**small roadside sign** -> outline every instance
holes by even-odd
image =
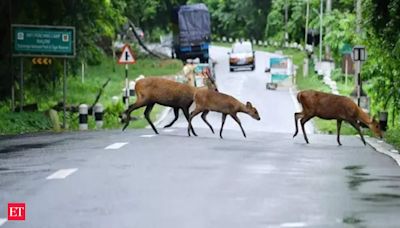
[[[52,59],[50,58],[45,58],[39,57],[37,58],[32,58],[32,63],[36,65],[36,64],[40,65],[44,64],[42,65],[48,65],[52,64]]]
[[[131,50],[129,45],[125,45],[122,49],[122,53],[119,59],[118,60],[118,64],[134,64],[135,62],[135,58],[134,58],[132,50]]]

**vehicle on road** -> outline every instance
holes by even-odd
[[[251,42],[246,41],[242,42],[235,42],[232,46],[232,51],[228,52],[229,58],[229,67],[231,72],[237,69],[242,68],[249,68],[252,70],[256,69],[255,68],[255,53],[252,46]]]
[[[180,59],[184,62],[188,59],[192,59],[199,58],[201,63],[207,63],[209,58],[209,45],[211,41],[211,37],[210,14],[206,5],[201,3],[202,4],[194,4],[178,6],[173,10],[172,17],[173,45],[173,57]]]

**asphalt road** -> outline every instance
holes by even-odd
[[[262,52],[256,52],[256,69],[252,71],[245,69],[238,70],[234,72],[229,72],[229,63],[227,53],[230,49],[219,47],[211,47],[210,54],[214,61],[216,61],[215,69],[218,88],[220,92],[226,93],[238,99],[244,103],[250,101],[257,109],[261,117],[261,121],[256,121],[246,114],[238,114],[245,130],[255,131],[278,132],[294,132],[294,117],[293,115],[296,110],[302,110],[297,107],[297,102],[294,97],[290,92],[290,87],[286,86],[281,86],[276,90],[266,90],[266,83],[270,81],[270,74],[263,73],[271,56],[278,56],[278,55]],[[219,129],[221,122],[221,114],[217,113],[210,113],[207,118],[214,127]],[[229,116],[225,124],[224,129],[231,129],[240,130],[238,125]],[[200,115],[193,119],[194,127],[201,128],[209,128],[202,122]],[[187,122],[183,117],[173,126],[178,127],[187,127]],[[172,113],[159,124],[159,126],[164,126],[173,119]],[[313,132],[312,124],[306,124],[306,132]]]
[[[398,227],[400,223],[400,169],[392,159],[376,152],[370,147],[362,144],[358,137],[352,136],[342,137],[343,146],[337,146],[335,136],[313,134],[309,136],[311,144],[305,144],[301,136],[292,140],[294,103],[288,90],[266,91],[264,87],[261,53],[257,53],[257,69],[261,72],[236,72],[231,74],[219,63],[220,70],[225,70],[229,83],[222,83],[224,76],[218,78],[220,89],[237,97],[241,100],[251,100],[259,110],[262,120],[257,121],[243,115],[239,116],[248,135],[245,139],[233,121],[227,124],[223,140],[212,134],[200,120],[195,125],[199,137],[186,137],[186,122],[182,117],[173,129],[160,130],[160,135],[155,135],[151,129],[120,131],[79,132],[58,134],[45,134],[0,138],[0,227],[156,227],[174,228],[179,227],[201,228],[247,227]],[[7,202],[26,202],[26,221],[6,221]],[[210,115],[210,121],[218,130],[221,115]]]

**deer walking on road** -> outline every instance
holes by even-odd
[[[295,125],[295,132],[293,136],[294,138],[298,132],[298,120],[300,119],[301,126],[305,141],[309,143],[304,127],[305,123],[314,117],[318,117],[322,119],[330,120],[337,119],[337,141],[339,145],[341,145],[340,138],[340,132],[342,121],[345,121],[351,124],[358,132],[364,145],[366,144],[365,140],[361,131],[359,122],[361,122],[368,126],[375,135],[382,138],[382,133],[379,127],[379,123],[377,121],[370,117],[348,97],[331,94],[312,90],[307,90],[297,93],[297,101],[302,105],[303,111],[294,113]]]
[[[215,133],[211,125],[207,122],[206,117],[210,111],[214,111],[222,113],[222,123],[220,131],[220,138],[223,138],[222,133],[227,114],[229,115],[237,122],[240,127],[245,138],[246,134],[243,128],[240,120],[237,116],[237,113],[240,112],[246,113],[255,119],[260,121],[260,118],[257,109],[253,107],[251,103],[247,101],[246,105],[242,103],[233,97],[213,90],[208,90],[204,89],[202,90],[196,90],[194,97],[194,101],[196,106],[194,111],[190,115],[189,119],[188,132],[189,137],[190,135],[190,129],[193,129],[191,122],[194,117],[200,113],[203,120],[210,128],[213,133]]]
[[[189,109],[193,101],[194,94],[196,90],[202,90],[206,88],[198,88],[166,79],[152,77],[154,78],[144,78],[137,81],[135,85],[135,90],[137,95],[137,99],[135,103],[129,106],[129,108],[123,112],[120,116],[122,123],[125,123],[123,130],[129,125],[131,112],[139,108],[146,106],[144,114],[145,117],[155,133],[158,134],[158,132],[150,118],[150,114],[155,104],[172,107],[174,111],[174,119],[168,124],[163,127],[166,128],[172,126],[179,117],[179,108],[183,111],[185,117],[189,121]],[[197,135],[191,126],[192,133],[196,136]]]

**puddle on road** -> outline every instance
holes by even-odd
[[[400,176],[392,175],[394,176],[388,175],[375,175],[362,171],[366,167],[359,165],[355,165],[351,166],[347,166],[342,169],[349,171],[349,175],[347,176],[348,180],[348,188],[354,191],[358,191],[360,186],[367,183],[372,182],[378,182],[383,183],[378,187],[381,187],[383,191],[385,188],[389,192],[368,193],[364,193],[364,194],[360,192],[362,195],[358,198],[364,201],[376,203],[387,203],[399,205],[400,201],[400,194],[393,193],[393,190],[397,190],[400,189]]]
[[[364,166],[362,165],[353,165],[351,166],[347,166],[343,168],[343,169],[351,171],[358,171],[364,168]]]
[[[354,215],[350,215],[352,216],[347,216],[342,219],[342,223],[349,225],[361,225],[364,221],[356,216]]]
[[[381,193],[378,193],[374,194],[368,194],[364,197],[360,198],[363,200],[373,202],[392,202],[395,200],[400,200],[400,195],[398,194]]]
[[[342,169],[346,170],[350,172],[350,175],[346,176],[348,177],[348,187],[352,190],[358,190],[359,187],[363,184],[369,182],[379,181],[381,179],[374,178],[370,178],[370,174],[362,171],[364,168],[364,166],[360,165],[354,165],[350,166],[347,166]]]

